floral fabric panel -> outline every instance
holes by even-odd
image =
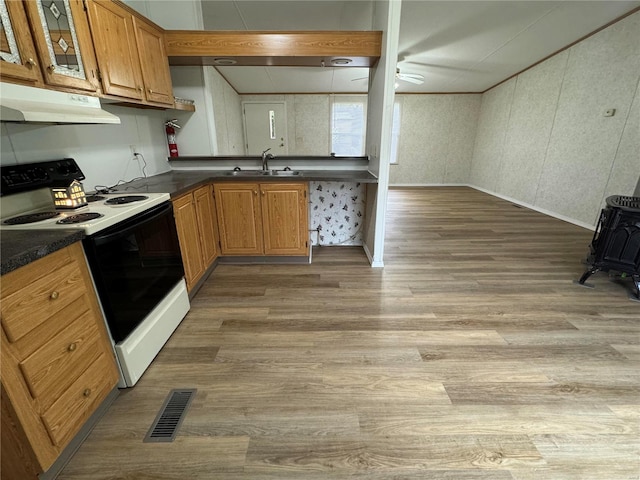
[[[331,245],[354,245],[361,246],[364,220],[366,190],[364,184],[358,183],[332,182],[310,182],[309,186],[310,218],[310,228],[317,230],[318,234],[312,233],[311,237],[313,244],[322,246]]]

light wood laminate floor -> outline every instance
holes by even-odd
[[[467,188],[391,189],[389,199],[384,269],[371,269],[361,248],[327,247],[315,250],[313,265],[218,266],[191,304],[192,310],[136,387],[123,392],[60,476],[60,480],[281,479],[598,480],[638,479],[640,475],[640,304],[628,300],[631,285],[598,273],[589,280],[597,288],[576,287],[592,232]],[[147,444],[141,442],[170,388],[198,388],[198,393],[174,444]]]

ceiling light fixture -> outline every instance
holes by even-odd
[[[234,65],[238,62],[234,59],[230,58],[217,58],[213,60],[214,64],[222,66]]]
[[[348,58],[337,58],[335,59],[334,59],[330,62],[334,65],[347,65],[353,62],[352,61],[352,60]]]

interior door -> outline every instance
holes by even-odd
[[[286,155],[288,151],[287,133],[286,110],[284,102],[276,103],[263,103],[245,102],[243,105],[243,115],[244,119],[247,150],[247,155],[260,155],[265,149],[271,148],[270,153],[274,155]]]

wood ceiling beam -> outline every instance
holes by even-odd
[[[337,58],[347,58],[353,60],[346,67],[372,67],[378,60],[381,53],[382,31],[201,31],[167,30],[165,34],[167,53],[170,65],[220,65],[214,61],[220,58],[236,60],[236,65],[318,66],[324,61],[325,66],[335,66],[330,62]]]

